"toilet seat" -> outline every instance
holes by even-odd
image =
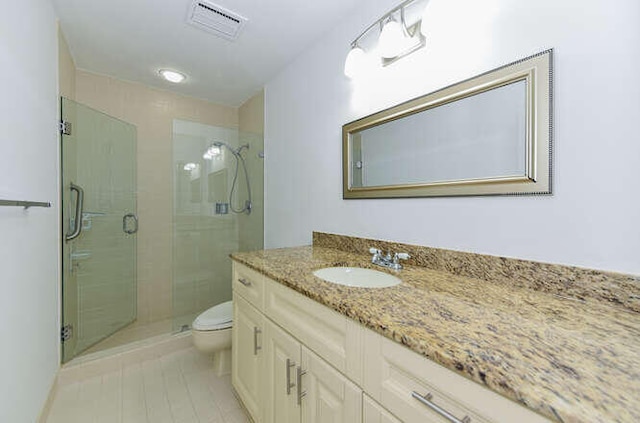
[[[213,331],[231,328],[233,323],[232,316],[233,312],[232,301],[228,301],[210,308],[199,315],[193,322],[192,327],[194,330],[207,331]]]

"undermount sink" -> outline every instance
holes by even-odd
[[[352,287],[373,288],[382,288],[394,286],[401,283],[400,279],[390,274],[371,269],[355,267],[330,267],[320,269],[313,272],[315,276],[328,282]]]

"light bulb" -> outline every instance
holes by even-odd
[[[389,21],[384,26],[381,32],[378,43],[378,50],[382,58],[393,58],[398,56],[406,48],[407,40],[406,36],[404,34],[403,29],[400,23],[393,21]]]
[[[352,78],[359,74],[363,71],[366,66],[367,59],[366,54],[360,47],[354,46],[349,52],[345,61],[344,73],[347,77]]]
[[[166,80],[173,83],[179,83],[183,82],[186,78],[184,74],[174,71],[166,69],[159,70],[159,74]]]

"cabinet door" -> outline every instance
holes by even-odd
[[[341,372],[357,383],[362,382],[362,359],[360,361],[363,331],[360,325],[335,311],[306,297],[299,293],[276,282],[265,283],[265,296],[264,307],[265,313],[268,317],[295,337],[321,357]]]
[[[262,348],[263,338],[262,332],[264,325],[264,316],[253,307],[240,296],[234,295],[233,335],[232,358],[232,383],[246,408],[255,422],[260,422],[262,418],[262,371],[264,359],[264,352]]]
[[[263,392],[265,396],[264,419],[265,423],[300,423],[300,407],[297,403],[296,368],[300,365],[301,349],[300,343],[290,335],[276,325],[267,320],[265,331],[265,355],[266,359],[264,385]]]
[[[375,401],[365,394],[363,397],[363,423],[401,423],[401,421],[396,418],[378,404]]]
[[[302,351],[302,366],[303,374],[300,388],[303,395],[302,402],[302,423],[353,423],[362,421],[362,391],[354,384],[319,357],[303,346]]]

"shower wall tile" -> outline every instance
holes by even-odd
[[[141,85],[83,71],[77,69],[75,77],[75,98],[79,102],[137,126],[137,175],[138,201],[137,210],[140,221],[137,246],[138,304],[138,323],[151,322],[168,318],[172,316],[172,219],[173,209],[172,168],[172,125],[174,118],[225,127],[239,127],[238,109],[214,104],[201,100],[175,94]]]

